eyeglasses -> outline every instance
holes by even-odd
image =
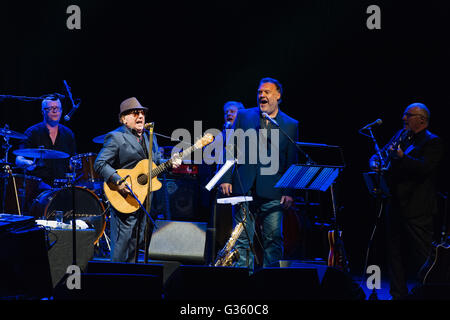
[[[406,116],[407,118],[415,116],[419,116],[423,117],[423,115],[419,114],[414,114],[407,112],[403,113],[403,116]]]
[[[47,107],[43,109],[47,112],[53,111],[54,112],[60,112],[62,109],[60,107],[54,106],[52,107]]]
[[[131,114],[136,116],[141,115],[141,114],[145,116],[145,114],[146,114],[144,110],[132,110],[127,113],[125,114],[127,115]]]

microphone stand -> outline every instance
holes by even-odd
[[[53,95],[57,96],[61,99],[63,99],[66,97],[63,95],[58,93],[55,93],[51,94],[45,95],[38,97],[29,97],[25,96],[7,95],[0,95],[0,101],[2,101],[6,99],[10,99],[28,102],[38,101],[42,101],[46,96]]]
[[[379,209],[377,216],[376,214],[376,219],[369,241],[366,255],[366,259],[364,269],[363,271],[364,273],[368,263],[369,253],[370,248],[372,247],[375,234],[383,209],[383,191],[381,186],[382,180],[382,168],[384,168],[384,161],[380,149],[372,131],[371,127],[368,128],[369,135],[363,134],[371,138],[372,142],[373,142],[375,151],[379,158],[380,163],[379,170],[375,170],[376,176],[376,186],[373,190],[373,194],[375,195],[375,204],[376,210]],[[371,300],[378,300],[377,292],[375,288],[373,288],[371,293],[368,299]]]
[[[147,210],[146,211],[155,228],[157,227],[151,216],[148,212],[152,211],[151,210],[152,192],[152,166],[153,164],[152,159],[153,153],[152,155],[153,149],[153,133],[154,123],[151,121],[149,129],[149,146],[148,151],[149,153],[148,158],[149,156],[148,166],[149,178],[148,189],[147,193],[146,206]],[[146,223],[145,233],[144,238],[145,236],[145,242],[144,249],[145,247],[144,256],[144,263],[148,263],[148,252],[150,236],[150,231],[151,233],[150,227],[148,219]]]
[[[76,210],[75,189],[76,165],[74,161],[72,167],[73,172],[71,174],[67,174],[69,177],[70,184],[72,196],[72,248],[73,254],[72,258],[73,260],[72,264],[75,265],[77,264],[76,241]]]
[[[76,99],[80,102],[77,104],[75,104],[75,103],[72,96],[69,85],[67,84],[66,80],[63,80],[64,84],[65,84],[66,90],[68,94],[72,104],[72,109],[64,118],[65,121],[68,122],[76,110],[77,110],[81,103],[82,102],[78,100],[80,99]]]
[[[268,120],[268,121],[276,126],[288,139],[292,144],[294,144],[298,151],[300,151],[306,159],[306,164],[315,164],[315,163],[311,158],[289,135],[280,127],[278,123],[277,123],[267,115],[263,117]]]

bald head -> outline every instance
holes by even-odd
[[[419,132],[427,128],[429,124],[430,114],[429,110],[424,104],[420,103],[413,103],[406,108],[402,119],[404,124],[404,128],[412,131],[415,133]]]

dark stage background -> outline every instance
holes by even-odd
[[[255,107],[257,86],[260,78],[268,76],[278,79],[285,87],[281,110],[300,121],[300,141],[343,146],[347,167],[340,178],[339,199],[344,208],[339,217],[343,224],[345,244],[352,268],[357,271],[362,267],[367,243],[376,215],[373,202],[366,189],[362,176],[367,169],[368,159],[373,151],[373,143],[366,137],[358,134],[358,129],[380,117],[384,124],[374,130],[381,147],[401,126],[401,116],[406,106],[413,102],[424,102],[431,110],[431,131],[449,140],[447,112],[449,105],[449,30],[450,6],[443,1],[422,1],[414,4],[408,1],[346,1],[328,0],[279,2],[249,2],[235,0],[205,3],[190,1],[169,2],[157,1],[146,2],[136,1],[115,2],[105,1],[41,1],[37,2],[3,1],[0,10],[1,65],[0,95],[38,96],[53,92],[65,93],[63,79],[69,83],[74,97],[82,99],[81,106],[67,125],[76,133],[78,153],[97,152],[101,149],[92,139],[117,127],[119,103],[132,95],[150,109],[149,120],[155,121],[155,132],[170,136],[175,128],[185,128],[193,132],[194,120],[203,120],[203,129],[222,127],[223,103],[229,100],[242,101],[246,107]],[[12,130],[22,132],[42,119],[39,103],[6,99],[0,102],[1,126],[8,124]],[[368,30],[366,8],[373,3],[381,7],[381,30]],[[81,9],[81,30],[68,30],[66,7],[76,3]],[[380,239],[377,257],[371,263],[379,263],[384,251]],[[441,190],[448,191],[445,170]],[[68,100],[63,105],[65,114],[72,108]],[[175,144],[158,138],[160,146]],[[376,237],[382,239],[382,227]]]

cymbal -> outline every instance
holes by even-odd
[[[20,156],[32,158],[49,159],[61,159],[68,158],[69,156],[70,155],[64,152],[46,149],[34,148],[36,149],[19,149],[12,152],[17,156]]]
[[[107,135],[105,134],[98,136],[92,139],[94,140],[91,140],[95,143],[103,144],[105,136]]]
[[[11,138],[22,139],[26,139],[27,137],[27,136],[21,133],[13,131],[8,129],[2,128],[0,128],[0,135],[5,136]]]

